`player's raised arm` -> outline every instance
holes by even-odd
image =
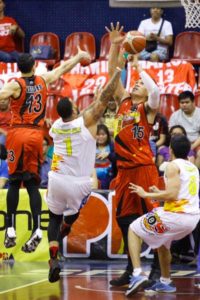
[[[42,75],[42,76],[46,82],[48,84],[55,81],[56,80],[62,75],[65,73],[69,72],[71,69],[83,59],[90,60],[90,56],[86,51],[82,51],[78,46],[78,53],[73,57],[66,61],[65,61],[59,66],[53,70],[46,73]]]
[[[97,123],[103,114],[108,103],[108,102],[112,96],[118,84],[121,74],[121,69],[117,68],[115,72],[103,90],[99,93],[97,98],[93,104],[93,105],[89,107],[85,110],[83,114],[85,125],[87,127],[89,127],[95,125],[95,127]]]
[[[124,28],[123,25],[122,27],[118,21],[115,26],[112,22],[109,27],[111,28],[105,27],[107,31],[109,34],[111,45],[109,52],[108,65],[109,74],[111,77],[114,73],[117,66],[121,68],[122,70],[125,66],[125,61],[126,61],[121,50],[121,45],[124,38],[121,34]],[[114,97],[118,103],[124,98],[129,95],[128,94],[123,85],[121,80],[119,80],[116,90],[115,89]]]

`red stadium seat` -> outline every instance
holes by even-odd
[[[39,32],[41,33],[37,33],[32,36],[30,42],[30,49],[32,46],[45,45],[51,45],[54,50],[54,57],[51,59],[41,60],[45,62],[46,62],[49,67],[51,67],[60,60],[60,44],[59,37],[55,34],[51,32]]]
[[[173,112],[179,109],[179,104],[178,97],[177,95],[167,94],[163,94],[162,96],[161,94],[160,107],[160,113],[161,113],[169,120],[170,117]]]
[[[56,109],[57,103],[59,102],[60,98],[59,96],[55,95],[49,95],[47,98],[46,109],[45,118],[50,119],[52,121],[54,121],[59,118],[59,116]]]
[[[190,31],[186,32],[183,32],[178,34],[175,39],[173,59],[178,59],[185,60],[193,64],[200,64],[200,46],[199,48],[200,42],[200,32]]]
[[[195,105],[198,107],[200,107],[200,92],[199,92],[195,94]]]
[[[76,32],[72,33],[66,37],[65,44],[64,59],[66,60],[73,56],[77,53],[77,46],[80,46],[81,49],[86,51],[89,52],[89,53],[93,62],[96,58],[96,47],[95,38],[93,34],[88,32]]]
[[[102,60],[108,60],[108,56],[111,43],[110,44],[109,33],[105,33],[102,37],[101,39],[100,48],[100,52],[99,59]]]
[[[88,107],[93,101],[94,99],[94,95],[84,95],[80,96],[77,100],[77,103],[76,103],[79,110],[81,111]]]

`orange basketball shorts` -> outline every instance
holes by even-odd
[[[39,129],[29,128],[11,128],[8,132],[7,138],[6,145],[8,152],[8,159],[9,175],[21,173],[28,172],[37,176],[39,175],[39,169],[41,164],[43,160],[43,149],[42,145],[43,141],[43,131]]]
[[[147,166],[140,166],[130,169],[119,169],[117,176],[115,179],[115,191],[116,195],[114,196],[116,208],[116,213],[117,217],[121,217],[130,215],[137,214],[141,215],[145,213],[144,205],[147,211],[150,211],[159,204],[152,199],[147,198],[142,200],[137,194],[130,192],[129,185],[130,182],[134,183],[134,184],[142,186],[148,192],[149,187],[153,185],[158,186],[159,178],[157,169],[155,165],[149,165]],[[142,201],[144,202],[142,205]]]

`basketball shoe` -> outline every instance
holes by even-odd
[[[15,246],[16,244],[16,233],[14,227],[8,227],[6,231],[5,236],[4,244],[6,248],[10,248]]]
[[[38,228],[31,236],[29,240],[25,243],[21,250],[25,252],[26,253],[34,252],[38,246],[42,239],[42,233],[41,229]]]

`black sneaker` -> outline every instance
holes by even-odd
[[[49,277],[48,275],[49,282],[53,283],[54,282],[58,281],[60,279],[60,275],[59,274],[61,270],[58,259],[50,259],[49,262],[50,269],[49,270]]]
[[[41,229],[38,228],[32,235],[28,241],[23,245],[25,246],[22,246],[21,250],[25,252],[26,253],[30,253],[35,251],[42,239],[42,233]]]
[[[109,282],[110,285],[118,287],[121,286],[128,285],[130,283],[130,279],[132,275],[132,272],[129,271],[125,271],[120,277],[113,279]]]
[[[16,233],[14,227],[8,227],[6,231],[5,236],[4,244],[6,248],[10,248],[15,246],[16,244]]]
[[[161,273],[160,269],[154,268],[152,268],[148,278],[151,283],[153,282],[154,283],[160,280],[161,274]]]

